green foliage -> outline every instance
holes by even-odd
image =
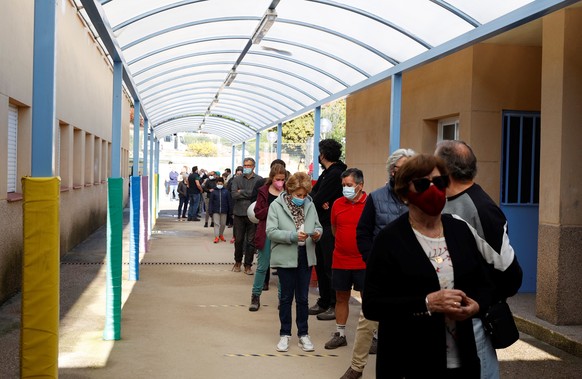
[[[282,125],[282,129],[283,141],[287,143],[305,143],[309,137],[313,136],[314,124],[314,112],[309,113],[287,122]]]
[[[188,145],[188,151],[192,156],[203,157],[210,157],[217,156],[217,152],[218,152],[217,148],[215,144],[209,141],[201,141],[199,142],[193,142]]]
[[[306,143],[309,137],[312,137],[314,133],[314,111],[304,115],[283,124],[282,128],[283,140],[284,143]],[[346,118],[346,104],[345,99],[341,99],[322,107],[321,117],[329,119],[332,124],[332,130],[324,138],[332,138],[340,142],[345,138]]]

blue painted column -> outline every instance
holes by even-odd
[[[277,158],[280,159],[281,159],[282,153],[282,123],[279,123],[277,129]]]
[[[391,98],[390,121],[390,140],[389,144],[390,154],[391,154],[400,147],[401,114],[402,92],[402,76],[401,72],[396,74],[392,75],[391,86]]]
[[[134,98],[134,111],[133,144],[133,174],[131,178],[130,205],[129,242],[129,280],[139,280],[139,243],[140,233],[139,229],[140,219],[141,181],[139,169],[140,151],[140,101]]]
[[[151,231],[154,224],[155,224],[154,219],[155,210],[158,209],[154,205],[153,201],[155,188],[154,183],[155,176],[153,167],[154,153],[154,133],[152,128],[148,136],[149,142],[149,174],[150,172],[149,180],[149,184],[150,190],[149,195],[150,213],[149,222],[150,226],[149,230],[151,236]]]
[[[56,37],[56,0],[36,0],[34,5],[33,77],[32,90],[32,113],[31,178],[22,178],[23,205],[22,232],[23,239],[22,274],[22,298],[20,332],[20,369],[21,378],[58,377],[59,304],[60,272],[60,220],[59,216],[60,200],[60,179],[55,177],[55,164],[53,151],[55,127]],[[5,50],[0,53],[9,59],[11,54]]]
[[[144,119],[144,126],[143,131],[144,129],[143,146],[143,170],[142,175],[147,177],[149,172],[148,167],[148,155],[149,133],[149,121],[146,117],[146,119]]]
[[[108,199],[107,232],[106,273],[106,303],[105,326],[102,339],[109,340],[119,340],[121,336],[121,327],[122,265],[123,227],[123,202],[124,182],[121,176],[121,150],[122,130],[121,126],[122,118],[122,83],[123,67],[121,61],[114,61],[112,104],[112,142],[111,165],[112,177],[108,179]]]
[[[320,131],[321,117],[321,107],[319,106],[315,108],[314,115],[314,130],[313,145],[314,143],[313,150],[313,170],[312,179],[318,180],[319,176],[319,168],[320,168],[318,160],[319,154]]]
[[[232,145],[231,160],[232,158],[231,167],[231,171],[234,176],[235,170],[235,152],[236,150],[235,145]]]
[[[242,142],[241,157],[241,167],[244,163],[245,154],[246,146],[246,142]]]
[[[256,160],[255,167],[255,173],[258,173],[259,171],[259,167],[260,147],[260,133],[256,133],[255,146],[255,162]]]
[[[158,184],[157,186],[157,190],[155,195],[156,211],[156,219],[159,215],[159,204],[160,200],[159,179],[159,166],[160,146],[160,142],[156,137],[155,142],[155,148],[154,167],[154,171],[156,176],[156,180]]]
[[[34,6],[34,32],[33,63],[32,136],[31,173],[33,177],[54,177],[54,163],[53,145],[55,129],[56,63],[56,0],[37,1]]]

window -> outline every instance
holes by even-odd
[[[438,125],[438,142],[445,140],[457,140],[459,137],[459,123],[458,118],[447,118],[449,119],[439,120]]]
[[[18,120],[18,107],[9,104],[8,121],[8,145],[7,149],[8,155],[8,165],[7,192],[16,192],[17,186],[17,152]]]
[[[540,155],[540,114],[536,112],[503,112],[503,126],[501,202],[505,204],[535,205],[539,203],[539,177]]]

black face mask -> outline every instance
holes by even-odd
[[[393,188],[394,188],[395,183],[395,179],[393,175],[391,175],[389,179],[389,183],[392,189]]]
[[[323,167],[322,159],[321,156],[318,156],[318,163]]]

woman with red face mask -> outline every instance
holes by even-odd
[[[253,284],[251,296],[251,303],[249,307],[249,311],[257,311],[260,307],[260,296],[263,290],[269,290],[269,274],[271,250],[271,242],[266,235],[266,222],[269,206],[279,195],[283,191],[287,176],[286,168],[281,164],[276,163],[272,164],[270,173],[264,185],[259,188],[256,202],[254,210],[255,216],[259,221],[257,227],[255,235],[255,246],[258,250],[257,267]]]
[[[380,378],[417,378],[430,377],[457,378],[480,378],[480,365],[476,350],[472,319],[480,317],[480,313],[488,308],[492,286],[485,268],[485,261],[482,256],[483,244],[469,226],[457,216],[441,213],[446,201],[445,191],[448,184],[447,170],[441,159],[432,155],[420,154],[407,160],[400,168],[395,178],[395,193],[408,205],[409,210],[381,231],[376,238],[367,265],[362,308],[366,318],[379,321],[379,331],[376,376]]]

